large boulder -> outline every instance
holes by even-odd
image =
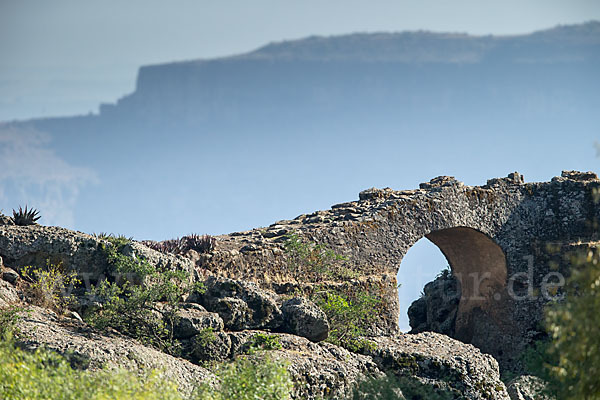
[[[205,282],[205,291],[201,293],[195,293],[187,300],[199,303],[209,311],[218,313],[222,318],[227,329],[240,331],[246,329],[276,329],[282,326],[283,320],[283,315],[277,304],[278,296],[274,293],[260,288],[254,283],[210,276]]]
[[[49,349],[65,355],[71,363],[79,368],[95,370],[104,367],[121,367],[134,371],[149,369],[156,369],[167,379],[175,380],[183,394],[189,394],[197,382],[210,381],[215,379],[214,375],[209,371],[188,361],[168,355],[157,350],[142,345],[132,339],[115,334],[106,335],[97,333],[91,329],[75,320],[60,319],[52,312],[30,305],[18,326],[25,336],[19,339],[23,346],[30,349],[34,349],[43,346]]]
[[[205,308],[199,305],[191,303],[184,303],[181,309],[176,312],[176,319],[173,328],[174,337],[178,339],[187,339],[199,334],[205,330],[218,331],[223,330],[224,326],[223,320],[221,318],[217,313],[208,312]]]
[[[228,358],[249,354],[258,357],[269,355],[286,363],[294,384],[292,395],[293,399],[311,400],[324,398],[345,399],[350,395],[356,382],[367,376],[379,376],[383,375],[369,356],[352,353],[342,348],[325,342],[314,343],[305,338],[287,334],[272,334],[262,331],[243,331],[239,332],[217,333],[208,347],[221,350],[218,355],[227,354]],[[257,342],[257,337],[264,337],[268,335],[278,344],[277,348],[259,351],[254,347]]]
[[[497,361],[491,356],[483,353],[475,347],[436,333],[426,332],[418,334],[405,334],[392,337],[383,336],[370,338],[376,346],[363,348],[363,353],[370,356],[382,371],[388,372],[400,377],[413,377],[442,391],[453,393],[456,398],[464,398],[472,400],[509,400],[506,387],[500,379]]]
[[[329,324],[326,316],[324,312],[312,302],[302,297],[297,297],[285,301],[282,305],[281,309],[283,314],[284,322],[283,328],[285,332],[306,338],[314,342],[318,342],[327,339],[329,332]]]

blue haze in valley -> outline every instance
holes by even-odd
[[[600,22],[600,8],[592,2],[531,2],[525,6],[510,1],[493,16],[476,9],[472,1],[457,2],[454,9],[443,6],[430,13],[404,2],[381,2],[370,8],[361,2],[329,3],[320,10],[323,19],[314,18],[315,10],[296,5],[294,16],[275,3],[261,0],[255,8],[220,8],[205,2],[181,2],[190,12],[149,3],[129,2],[117,14],[94,1],[87,6],[62,0],[46,14],[29,1],[0,4],[0,50],[5,56],[0,61],[0,120],[8,121],[0,125],[0,208],[6,213],[24,203],[41,209],[44,224],[55,224],[87,232],[112,232],[140,239],[165,239],[194,232],[219,234],[262,226],[358,198],[358,191],[374,186],[409,190],[438,175],[452,175],[470,185],[485,184],[486,180],[519,170],[527,181],[548,180],[565,169],[598,170],[595,141],[600,139]],[[405,257],[400,278],[404,308],[446,263],[437,248],[423,238]],[[252,29],[267,15],[272,16],[262,30]],[[20,27],[37,24],[27,33]],[[44,45],[44,36],[54,40]]]

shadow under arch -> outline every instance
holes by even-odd
[[[446,258],[453,274],[460,283],[461,295],[456,316],[454,335],[456,339],[477,345],[478,340],[475,336],[483,333],[484,327],[497,321],[501,312],[498,308],[498,303],[504,296],[506,291],[507,273],[506,257],[500,246],[484,233],[472,228],[460,226],[430,232],[424,236],[439,248]]]

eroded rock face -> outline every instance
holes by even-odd
[[[261,289],[254,283],[223,278],[209,277],[205,282],[205,291],[192,296],[190,300],[202,305],[212,312],[218,313],[223,320],[226,328],[233,330],[256,329],[276,329],[282,326],[283,320],[283,315],[277,303],[277,294]]]
[[[29,306],[30,312],[25,314],[19,326],[26,336],[23,342],[26,347],[32,349],[44,346],[66,356],[72,364],[84,369],[98,369],[103,366],[112,367],[121,367],[136,371],[142,369],[156,369],[162,371],[165,378],[174,380],[183,393],[189,393],[197,382],[209,380],[214,380],[214,375],[209,371],[188,361],[168,355],[157,350],[142,345],[132,339],[118,335],[105,335],[97,333],[76,321],[61,320],[53,313],[35,306]]]
[[[61,263],[67,271],[76,271],[82,281],[87,284],[113,274],[104,254],[101,250],[101,245],[109,242],[87,234],[58,227],[48,227],[37,225],[26,226],[6,225],[0,224],[0,255],[3,259],[5,264],[17,270],[22,267],[26,266],[45,267],[48,262],[56,264]],[[144,258],[151,264],[159,269],[173,269],[187,271],[193,277],[195,269],[192,261],[184,257],[161,253],[148,248],[137,242],[133,242],[123,250],[129,252],[128,256]]]
[[[320,343],[314,343],[305,338],[287,334],[272,334],[262,331],[244,331],[217,334],[215,339],[208,345],[204,352],[204,356],[215,349],[220,350],[214,353],[220,356],[226,353],[228,358],[248,353],[252,345],[255,335],[274,335],[281,348],[266,351],[270,356],[287,362],[289,371],[294,382],[292,397],[299,400],[310,400],[322,398],[343,399],[350,395],[355,382],[366,375],[383,375],[369,356],[352,353],[342,348],[324,342]]]
[[[329,332],[329,324],[325,313],[312,302],[304,298],[297,297],[285,301],[281,308],[283,313],[284,321],[283,329],[288,333],[304,337],[314,342],[318,342],[327,339]]]
[[[428,331],[441,333],[452,337],[454,333],[455,324],[458,307],[461,295],[460,284],[448,269],[446,270],[433,281],[426,284],[423,291],[423,296],[411,304],[408,310],[409,322],[412,329],[409,333],[416,333]]]
[[[216,313],[208,312],[205,308],[199,305],[191,303],[184,303],[181,310],[176,313],[177,318],[173,328],[174,337],[178,339],[187,339],[199,334],[206,329],[217,331],[222,331],[224,327],[223,319]]]
[[[491,356],[483,353],[478,349],[471,345],[466,344],[437,333],[426,332],[418,334],[406,334],[393,337],[377,337],[371,338],[377,345],[375,349],[365,349],[363,354],[370,355],[380,370],[393,373],[398,376],[410,376],[415,377],[424,382],[454,394],[458,397],[463,396],[469,399],[487,400],[492,399],[505,400],[509,399],[506,387],[501,380],[497,361]]]

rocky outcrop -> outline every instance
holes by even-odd
[[[86,283],[95,282],[104,277],[113,274],[101,249],[101,245],[112,245],[107,240],[86,234],[58,227],[48,227],[37,225],[26,226],[6,225],[0,225],[0,254],[6,264],[17,270],[22,267],[27,266],[45,267],[48,262],[56,264],[60,263],[68,271],[76,271],[81,279]],[[194,273],[193,262],[186,258],[169,254],[164,254],[153,250],[136,242],[132,242],[121,251],[129,256],[143,258],[159,269],[172,269],[188,271],[192,277]]]
[[[208,329],[216,331],[222,331],[224,327],[223,319],[216,313],[208,312],[205,308],[199,305],[191,303],[184,303],[181,310],[176,313],[175,323],[173,327],[173,332],[176,339],[188,339],[199,334],[205,330]]]
[[[282,306],[282,310],[284,318],[284,324],[283,328],[285,332],[304,337],[314,342],[318,342],[324,340],[328,337],[329,329],[329,324],[325,313],[312,302],[302,297],[297,297],[285,301]]]
[[[184,302],[173,327],[174,335],[181,340],[186,360],[175,358],[116,333],[99,333],[90,328],[74,312],[66,312],[67,317],[60,317],[50,311],[33,306],[19,326],[28,335],[20,340],[26,348],[47,347],[65,355],[74,367],[95,369],[104,366],[119,366],[133,369],[158,368],[165,371],[165,378],[176,380],[183,392],[189,392],[197,382],[216,379],[211,373],[199,364],[212,368],[214,364],[250,354],[253,358],[269,355],[285,362],[294,382],[293,399],[348,398],[357,384],[365,379],[383,377],[387,373],[413,378],[438,390],[458,394],[468,399],[503,399],[499,393],[488,391],[495,387],[501,393],[497,365],[490,356],[483,356],[473,347],[440,335],[426,334],[370,338],[376,347],[365,349],[364,354],[357,354],[335,345],[320,341],[328,332],[327,320],[323,312],[314,304],[303,298],[282,299],[274,293],[259,288],[254,283],[222,278],[210,278],[205,281],[206,292],[192,294],[189,299],[206,305],[206,307],[190,302]],[[1,307],[20,303],[19,288],[5,280],[0,280]],[[236,329],[243,326],[270,326],[296,333],[275,333],[255,329]],[[236,313],[235,308],[227,312],[223,304],[243,304],[244,313]],[[265,347],[265,337],[271,343]]]
[[[463,396],[469,399],[509,399],[506,388],[501,380],[497,361],[491,356],[483,353],[472,345],[462,343],[441,334],[427,332],[419,334],[406,334],[393,337],[375,337],[370,339],[376,344],[376,348],[366,348],[363,353],[371,356],[373,360],[382,371],[391,372],[398,376],[411,376],[440,389],[454,394],[458,397]]]
[[[499,379],[498,366],[492,355],[507,369],[519,370],[517,355],[530,344],[547,298],[531,296],[551,272],[568,276],[570,266],[564,254],[597,238],[597,227],[588,221],[600,220],[600,209],[595,200],[600,183],[594,173],[568,171],[546,183],[528,183],[516,172],[505,178],[492,179],[482,187],[466,186],[452,177],[437,177],[416,190],[398,192],[390,189],[371,189],[360,193],[360,201],[338,204],[330,209],[279,222],[269,227],[217,237],[211,251],[188,258],[160,253],[134,241],[120,249],[122,256],[146,260],[158,270],[173,269],[186,271],[190,280],[206,287],[180,299],[184,304],[173,327],[191,362],[204,365],[227,360],[249,351],[256,333],[277,335],[282,347],[271,350],[290,360],[300,399],[326,394],[324,387],[339,388],[338,396],[345,395],[362,375],[391,373],[410,378],[469,399],[507,399],[507,390]],[[18,274],[24,265],[45,266],[47,259],[79,274],[86,284],[111,272],[102,246],[110,246],[110,241],[57,227],[0,225],[0,256],[4,263],[0,285],[0,307],[23,301]],[[444,252],[453,272],[425,286],[425,296],[410,310],[415,330],[438,330],[460,341],[435,333],[397,335],[397,288],[395,278],[399,262],[410,246],[425,235]],[[295,294],[328,289],[351,296],[369,295],[376,299],[372,311],[378,318],[365,329],[375,346],[366,346],[358,355],[322,341],[329,331],[327,320],[317,306]],[[105,336],[109,347],[125,347],[130,342],[110,342],[116,337],[85,331],[99,339],[95,344],[81,345],[95,357],[103,358],[91,350],[101,346]],[[46,318],[46,329],[77,337],[59,318]],[[303,260],[289,251],[290,233],[313,259]],[[318,251],[324,249],[338,255],[324,264]],[[39,343],[57,344],[49,335],[38,337]],[[188,369],[181,367],[178,379],[191,376]],[[83,308],[86,298],[81,290],[77,303]],[[536,263],[523,263],[524,256],[534,256]],[[548,243],[553,243],[559,254],[550,253]]]
[[[457,279],[453,276],[450,270],[445,270],[435,280],[426,284],[423,290],[423,295],[418,299],[412,303],[408,310],[409,322],[412,329],[409,333],[416,333],[428,331],[441,333],[453,337],[454,331],[456,316],[461,295],[460,284]]]
[[[182,392],[189,393],[196,383],[214,379],[213,374],[206,369],[183,359],[177,358],[140,344],[135,340],[116,334],[99,334],[76,320],[62,319],[50,311],[30,305],[18,326],[26,336],[20,340],[26,348],[33,349],[43,346],[66,356],[70,363],[78,368],[95,370],[104,367],[122,367],[135,371],[153,369],[161,371],[165,378],[175,381]]]
[[[283,315],[277,303],[277,296],[273,293],[261,289],[254,283],[222,278],[210,277],[204,283],[204,292],[193,294],[188,301],[193,301],[220,315],[224,322],[225,327],[232,330],[257,329],[277,329],[283,324]]]

